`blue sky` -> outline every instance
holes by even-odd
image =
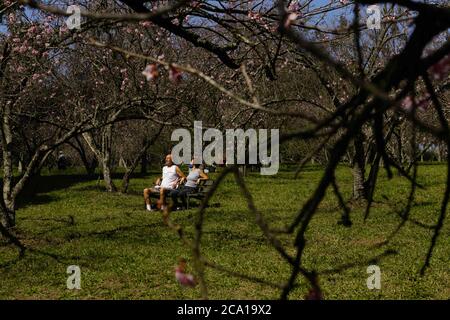
[[[353,15],[352,12],[352,6],[349,6],[344,9],[337,10],[327,13],[325,21],[328,27],[334,27],[339,21],[339,17],[343,14],[349,18]],[[330,3],[330,0],[314,0],[310,5],[311,8],[318,8]],[[365,7],[361,7],[361,17],[365,17],[366,15],[365,11]],[[26,8],[25,11],[31,18],[33,10]],[[5,33],[6,29],[4,25],[0,25],[0,32]],[[71,1],[70,4],[75,4],[82,1]],[[309,22],[313,24],[313,21]],[[210,2],[215,2],[214,0]],[[265,2],[268,3],[270,2]]]

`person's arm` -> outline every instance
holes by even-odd
[[[185,175],[177,165],[176,170],[176,171],[178,175],[181,179],[181,181],[180,182],[186,179],[186,176]]]
[[[160,177],[155,181],[155,185],[160,185],[161,183],[161,177]]]
[[[209,178],[207,174],[202,170],[201,169],[199,173],[200,175],[200,176],[197,182],[197,185],[200,181],[204,180],[208,180]]]

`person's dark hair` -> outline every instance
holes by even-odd
[[[194,163],[193,166],[193,168],[197,168],[196,169],[200,167],[200,164],[198,163]]]

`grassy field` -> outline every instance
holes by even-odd
[[[157,171],[148,176],[131,180],[130,194],[109,194],[103,191],[102,183],[76,174],[42,176],[29,189],[36,194],[21,199],[17,213],[17,232],[25,245],[36,250],[19,259],[17,249],[0,241],[0,299],[196,299],[200,297],[199,288],[181,288],[174,278],[174,268],[180,256],[188,259],[188,269],[192,271],[190,251],[182,245],[177,235],[164,224],[160,213],[149,213],[144,210],[141,192],[156,178]],[[409,192],[409,185],[405,179],[396,177],[390,181],[381,176],[376,194],[376,202],[368,220],[363,223],[363,208],[354,205],[351,217],[354,224],[350,229],[338,224],[341,213],[334,195],[329,193],[314,218],[307,232],[306,265],[320,272],[319,280],[326,299],[450,299],[450,226],[447,220],[435,249],[430,267],[423,278],[418,274],[429,245],[432,232],[409,221],[388,245],[379,246],[401,221],[397,214],[404,206]],[[207,210],[202,250],[208,259],[234,270],[276,282],[286,281],[289,275],[289,267],[265,240],[231,175],[225,180],[211,202],[221,205]],[[292,172],[282,172],[274,176],[248,175],[246,179],[257,206],[272,225],[281,227],[292,221],[298,209],[311,193],[321,174],[320,168],[310,168],[295,180]],[[418,191],[411,214],[414,219],[430,225],[436,222],[444,185],[446,170],[444,166],[428,165],[419,168],[419,180],[427,188]],[[280,291],[266,286],[226,275],[208,268],[206,274],[210,299],[277,299]],[[381,290],[369,290],[366,285],[366,267],[375,262],[382,271]],[[192,235],[196,211],[192,210],[173,212],[171,218],[185,227],[188,236]],[[80,265],[82,276],[81,290],[67,290],[66,285],[68,265]],[[351,193],[351,175],[348,168],[340,167],[337,173],[337,180],[347,200]],[[302,277],[290,299],[303,299],[308,288]],[[282,241],[293,253],[293,237],[283,237]]]

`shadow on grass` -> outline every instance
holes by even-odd
[[[50,218],[32,217],[22,217],[21,219],[25,221],[45,221],[45,222],[49,221],[56,222],[65,223],[71,226],[71,225],[75,225],[75,219],[73,215],[68,215],[68,217],[67,219],[63,218]]]
[[[22,208],[29,205],[44,204],[60,199],[53,195],[49,195],[45,194],[53,191],[67,189],[74,185],[85,182],[94,181],[99,182],[95,185],[83,186],[77,189],[81,191],[98,190],[100,191],[105,190],[102,177],[101,175],[73,174],[62,174],[57,174],[43,175],[34,177],[31,179],[29,184],[23,191],[17,200],[18,208]],[[147,174],[136,173],[132,174],[130,179],[144,178],[157,173],[152,171]],[[122,179],[123,175],[122,173],[116,173],[112,175],[112,179]]]
[[[58,196],[45,194],[53,191],[62,189],[66,189],[75,184],[83,182],[95,180],[97,178],[90,176],[77,174],[67,175],[57,174],[59,175],[37,176],[32,178],[28,186],[23,191],[17,200],[17,208],[23,208],[27,206],[41,204],[45,204],[59,199]]]
[[[66,235],[66,239],[70,240],[91,237],[97,237],[109,239],[121,233],[126,233],[131,231],[135,231],[139,229],[147,228],[152,229],[159,227],[163,227],[164,226],[163,222],[158,222],[156,223],[146,224],[142,224],[127,226],[122,226],[112,229],[105,230],[99,231],[83,232],[85,233],[79,232],[73,232]],[[149,234],[142,234],[142,237],[147,237]]]
[[[136,234],[132,234],[132,232],[140,229],[152,229],[161,228],[163,225],[162,221],[157,223],[145,224],[118,227],[113,229],[108,230],[84,232],[68,232],[63,238],[68,242],[78,239],[87,238],[97,238],[110,239],[118,235],[126,237],[129,242],[131,238],[131,234],[136,240],[136,236],[140,241],[145,242],[153,237],[156,240],[160,239],[157,233],[153,232],[151,234],[139,232]],[[27,255],[31,254],[35,254],[51,258],[58,263],[65,265],[70,265],[74,260],[81,261],[86,258],[86,262],[92,263],[93,259],[99,262],[104,262],[109,260],[113,256],[105,255],[101,253],[95,255],[83,256],[76,255],[68,256],[40,249],[35,246],[27,246],[24,253],[13,259],[0,264],[0,269],[11,267],[16,264]],[[57,227],[57,229],[61,229],[65,227],[70,227],[67,225],[65,226]],[[43,220],[41,219],[29,219],[32,220]]]
[[[74,226],[76,224],[75,219],[73,215],[68,215],[67,218],[52,218],[30,217],[23,217],[22,220],[25,221],[49,222],[60,223],[64,224],[63,225],[57,226],[55,226],[51,228],[35,234],[37,235],[35,236],[40,236],[70,227]]]
[[[0,269],[5,269],[14,265],[24,258],[24,255],[20,255],[20,253],[17,257],[9,261],[2,263],[0,263]]]
[[[369,265],[370,264],[377,264],[383,259],[390,256],[397,255],[399,251],[392,249],[387,249],[382,253],[378,255],[364,261],[354,262],[349,263],[336,267],[337,268],[322,270],[317,273],[322,275],[329,274],[333,274],[340,273],[348,269],[356,267],[365,266]]]
[[[60,197],[54,195],[42,194],[36,194],[32,195],[28,194],[30,195],[22,195],[18,200],[18,204],[17,209],[25,208],[29,206],[46,204],[55,201],[60,200]]]

